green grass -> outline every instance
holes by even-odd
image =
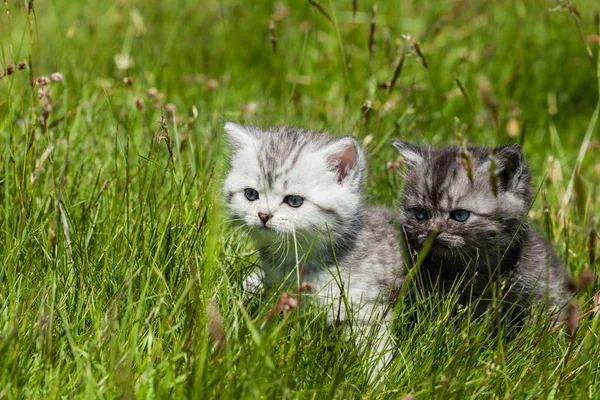
[[[550,332],[541,318],[506,343],[494,319],[472,319],[470,310],[460,310],[453,298],[410,301],[411,295],[399,300],[396,309],[397,352],[383,386],[369,386],[357,349],[328,330],[324,317],[315,310],[300,321],[295,313],[263,323],[274,301],[253,305],[245,302],[239,283],[256,261],[250,241],[228,225],[220,191],[228,155],[222,127],[223,118],[263,125],[287,124],[351,134],[365,140],[370,156],[369,202],[392,206],[398,202],[401,177],[386,166],[398,156],[388,141],[392,137],[437,144],[456,142],[458,130],[470,143],[493,145],[521,141],[541,191],[530,213],[535,226],[550,239],[575,278],[586,269],[600,270],[590,257],[598,243],[600,153],[599,88],[598,3],[594,0],[573,1],[579,15],[561,2],[535,0],[491,1],[378,2],[372,52],[368,51],[373,3],[360,0],[354,16],[351,1],[320,1],[330,20],[308,1],[116,1],[79,2],[55,0],[35,3],[35,13],[27,11],[22,1],[5,1],[0,19],[0,67],[26,60],[27,68],[0,79],[0,399],[73,397],[318,398],[378,397],[399,398],[411,392],[417,398],[600,398],[600,312],[592,309],[597,280],[580,294],[581,325],[571,337],[561,328]],[[210,337],[207,307],[212,302],[222,315],[227,345],[216,350]],[[34,77],[61,72],[65,81],[49,83],[47,96],[39,99]],[[177,108],[173,119],[165,112],[173,160],[160,125],[160,107],[170,103]],[[405,62],[392,90],[380,89],[382,82],[390,82],[402,55]],[[275,23],[276,53],[271,47],[269,21]],[[157,107],[146,92],[154,86],[160,94]],[[143,98],[144,110],[136,108],[135,97]],[[133,79],[132,87],[122,81],[127,75]],[[415,49],[417,41],[428,67]]]

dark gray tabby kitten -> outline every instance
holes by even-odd
[[[359,328],[366,328],[372,322],[382,317],[391,297],[404,281],[404,270],[396,233],[387,210],[379,208],[365,207],[363,195],[366,172],[366,157],[358,142],[349,136],[335,138],[297,128],[282,127],[265,130],[226,122],[225,128],[232,151],[230,167],[224,186],[229,212],[234,222],[245,227],[258,247],[261,257],[262,282],[267,290],[289,287],[297,288],[304,282],[310,282],[314,285],[309,296],[318,303],[329,307],[328,315],[331,323],[347,320],[346,303],[352,308],[351,313]],[[387,326],[390,318],[385,318],[378,335],[377,346],[381,357],[379,367],[389,359]]]
[[[563,310],[568,297],[566,272],[549,243],[538,235],[526,217],[532,200],[531,179],[529,169],[523,154],[517,145],[509,145],[495,148],[492,153],[485,147],[467,147],[472,160],[472,183],[463,162],[460,147],[445,147],[435,148],[394,140],[393,145],[399,150],[407,166],[404,192],[399,217],[411,249],[421,250],[430,232],[437,235],[423,265],[423,270],[428,278],[446,288],[462,278],[472,284],[473,295],[489,298],[490,277],[500,275],[506,304],[514,304],[519,311],[528,311],[534,303],[543,303],[552,311]],[[495,196],[490,176],[492,155],[495,160],[495,175],[497,179],[497,191]]]

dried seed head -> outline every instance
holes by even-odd
[[[190,117],[188,122],[189,124],[193,124],[197,119],[199,115],[198,110],[196,106],[192,106],[192,113],[191,117]]]
[[[457,118],[455,122],[456,126],[456,135],[459,141],[459,145],[461,152],[461,161],[466,172],[467,172],[468,178],[471,184],[475,183],[474,182],[473,166],[472,157],[468,150],[466,145],[462,134],[459,130],[459,121]]]
[[[403,164],[404,160],[400,154],[396,160],[391,160],[386,163],[386,167],[389,172],[394,172],[400,170]]]
[[[125,77],[124,79],[123,77],[123,82],[128,86],[132,86],[133,84],[133,79],[130,77]]]
[[[274,11],[272,17],[276,20],[281,20],[288,16],[289,14],[289,8],[285,5],[281,3],[276,3],[274,7]]]
[[[147,96],[154,98],[158,97],[159,93],[157,89],[153,87],[146,91]]]
[[[488,111],[492,121],[495,126],[499,125],[499,119],[498,100],[495,94],[492,84],[489,79],[485,75],[481,75],[478,79],[478,87],[480,96],[484,103],[484,104]]]
[[[416,42],[413,42],[413,46],[417,54],[421,60],[425,68],[428,69],[428,64],[426,59],[420,47],[418,42],[414,41]]]
[[[286,313],[298,307],[298,302],[293,296],[288,294],[284,292],[282,293],[279,301],[275,307],[269,312],[265,319],[269,320],[278,313],[282,312]]]
[[[460,91],[465,99],[470,109],[473,110],[473,105],[470,97],[469,94],[466,89],[459,76],[455,76],[455,82],[456,82],[458,86]]]
[[[522,112],[519,106],[516,102],[512,101],[511,101],[509,105],[510,114],[515,118],[521,116]]]
[[[405,55],[403,53],[398,63],[395,68],[391,81],[388,88],[388,90],[390,93],[402,71],[405,59]]]
[[[331,17],[323,6],[316,0],[309,0],[309,3],[315,7],[329,22],[333,23],[333,21]]]
[[[176,107],[174,104],[170,103],[169,103],[165,105],[165,109],[170,117],[173,118],[175,115],[176,111]]]
[[[363,139],[362,144],[365,147],[372,143],[374,138],[373,134],[369,134]]]
[[[368,46],[369,53],[371,57],[372,57],[374,50],[375,37],[376,25],[376,21],[377,7],[378,6],[374,5],[372,11],[371,19],[370,24],[370,32]]]
[[[507,133],[510,137],[514,137],[518,136],[519,132],[519,124],[516,118],[511,118],[507,123],[506,127]]]
[[[14,73],[15,69],[14,65],[10,64],[6,66],[6,75],[10,75]]]
[[[252,115],[255,114],[258,108],[258,104],[255,102],[250,102],[243,107],[243,113],[248,115]]]
[[[313,289],[313,285],[314,286],[312,282],[303,282],[300,287],[299,292],[303,293],[308,292],[309,292]]]
[[[37,93],[38,97],[40,100],[46,97],[49,97],[49,91],[47,88],[41,87],[39,87]]]
[[[52,105],[50,103],[46,103],[42,108],[42,115],[46,116],[47,117],[52,109]]]
[[[471,182],[472,185],[474,181],[473,170],[473,166],[471,154],[468,151],[464,145],[461,151],[461,157],[463,165],[467,173],[470,182]]]
[[[21,62],[18,62],[17,66],[17,70],[24,70],[26,67],[26,63],[23,61],[19,61]]]
[[[210,90],[214,90],[218,88],[219,84],[218,80],[214,79],[209,79],[206,83],[205,85],[206,89]]]
[[[365,112],[372,109],[373,107],[371,100],[367,100],[362,104],[361,109],[362,110],[360,111]]]
[[[290,311],[298,307],[298,302],[294,297],[289,295],[285,293],[283,293],[280,300],[279,307],[281,311],[286,312]]]
[[[161,110],[161,120],[157,122],[163,134],[162,137],[160,134],[157,138],[157,143],[161,143],[159,142],[164,139],[167,146],[169,153],[169,157],[172,164],[174,160],[174,159],[170,136],[169,133],[168,127],[164,114],[164,110]]]
[[[39,122],[42,129],[46,131],[48,117],[52,109],[52,107],[50,103],[46,103],[42,108],[42,112],[39,118]]]
[[[402,91],[405,92],[412,92],[425,91],[427,87],[425,86],[427,85],[423,84],[417,83],[419,84],[415,84],[408,86],[406,86],[402,87]]]
[[[134,98],[135,104],[138,110],[142,111],[144,108],[144,103],[143,99],[142,99],[138,97]]]
[[[131,20],[135,29],[136,36],[145,36],[147,32],[147,28],[141,13],[137,10],[139,9],[134,8],[130,13]]]
[[[388,99],[383,105],[383,110],[387,112],[394,110],[396,108],[397,104],[396,100],[392,99]],[[410,112],[410,108],[408,111]]]
[[[46,161],[51,154],[54,148],[54,146],[52,145],[46,149],[36,163],[35,171],[31,173],[30,177],[30,181],[31,185],[34,185],[39,176],[43,169],[43,167]]]
[[[301,33],[306,33],[310,32],[311,28],[311,23],[308,21],[302,21],[299,25],[299,29]]]
[[[226,336],[224,328],[223,320],[222,316],[213,302],[209,302],[207,305],[207,313],[209,325],[209,335],[216,347],[221,347],[225,344],[226,340]]]
[[[50,79],[46,76],[39,76],[34,79],[34,84],[38,86],[45,86],[49,84],[50,83]]]
[[[548,179],[554,184],[560,183],[563,181],[562,168],[560,160],[557,157],[556,160],[553,156],[549,156],[547,162]]]
[[[64,80],[64,76],[59,72],[56,72],[51,74],[51,79],[55,81],[56,82],[62,82]]]
[[[587,191],[584,180],[581,175],[580,169],[578,166],[573,173],[573,195],[575,206],[575,210],[582,215],[585,211],[587,204]]]
[[[124,53],[118,53],[120,54],[115,54],[114,58],[115,64],[117,69],[123,71],[133,67],[134,63],[134,61],[132,57],[128,54]]]

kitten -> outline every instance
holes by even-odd
[[[393,144],[403,156],[406,165],[405,186],[399,218],[411,249],[420,251],[430,233],[437,234],[422,266],[427,280],[438,283],[446,289],[461,278],[472,284],[473,296],[489,295],[491,277],[500,275],[506,304],[513,304],[518,311],[529,311],[534,303],[544,303],[551,311],[563,310],[568,298],[566,271],[549,243],[538,235],[526,217],[532,200],[531,179],[529,169],[523,154],[517,145],[507,145],[490,150],[483,147],[467,147],[472,163],[472,183],[463,162],[460,147],[433,147],[417,145],[394,139]],[[495,179],[490,179],[492,157],[495,161]],[[495,195],[493,185],[497,186]]]
[[[311,297],[319,304],[328,306],[328,319],[330,323],[339,323],[352,317],[362,329],[386,314],[385,310],[394,293],[402,284],[405,273],[396,234],[390,214],[385,209],[364,207],[363,194],[366,175],[366,157],[361,147],[355,139],[349,136],[334,138],[302,129],[283,127],[266,130],[225,122],[225,128],[232,151],[230,169],[224,184],[224,191],[232,220],[246,227],[259,250],[264,287],[267,291],[283,287],[298,288],[302,282],[312,282]],[[388,337],[387,327],[390,317],[385,317],[376,343],[381,357],[378,368],[386,361],[390,354],[385,349]],[[351,307],[347,315],[346,305]]]

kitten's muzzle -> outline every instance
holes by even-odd
[[[435,236],[434,245],[448,248],[452,248],[461,247],[465,245],[464,239],[459,236],[455,235],[445,232],[441,232]]]
[[[258,213],[258,216],[259,218],[263,223],[266,226],[267,223],[272,216],[272,214],[262,213]]]

